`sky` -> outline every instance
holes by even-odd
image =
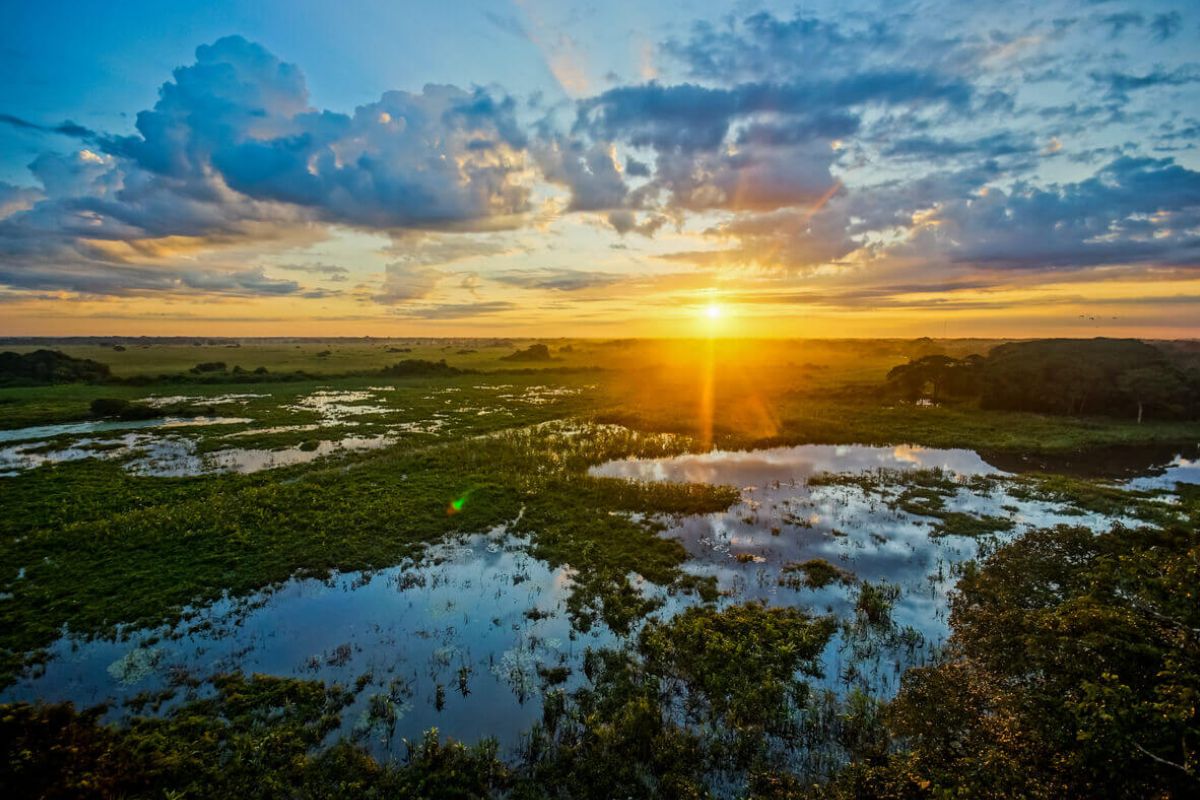
[[[494,0],[435,2],[275,0],[209,2],[13,0],[0,34],[0,335],[461,336],[1079,336],[1200,337],[1200,5],[1193,0],[771,2]]]

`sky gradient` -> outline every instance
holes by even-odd
[[[676,336],[709,333],[754,336],[1091,336],[1196,337],[1200,331],[1200,8],[1190,2],[760,2],[313,2],[43,2],[11,4],[0,36],[0,335],[335,335]]]

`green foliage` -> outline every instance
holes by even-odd
[[[961,580],[953,608],[953,635],[948,659],[940,665],[910,670],[889,712],[891,729],[910,748],[875,769],[843,779],[893,787],[887,796],[909,796],[915,792],[893,790],[898,786],[981,797],[1179,797],[1192,796],[1198,786],[1200,741],[1200,608],[1195,591],[1200,584],[1200,535],[1194,527],[1112,532],[1098,536],[1085,529],[1064,527],[1033,532],[998,550]]]
[[[1114,339],[1068,340],[1057,339],[1003,344],[990,351],[984,367],[981,404],[983,408],[1035,411],[1068,414],[1101,414],[1135,418],[1138,404],[1150,403],[1162,418],[1186,418],[1194,416],[1195,408],[1186,408],[1187,382],[1182,372],[1168,361],[1162,351],[1141,341]]]
[[[834,630],[834,622],[825,618],[814,619],[796,609],[747,604],[722,609],[691,607],[670,621],[646,625],[633,649],[588,652],[584,669],[592,684],[574,693],[566,703],[554,703],[551,716],[531,732],[524,749],[518,796],[562,796],[575,798],[646,797],[708,797],[714,777],[732,785],[770,785],[770,776],[785,774],[789,755],[805,735],[803,710],[811,698],[804,677],[820,675],[818,659]]]
[[[838,567],[823,559],[811,559],[803,562],[790,562],[784,565],[781,571],[780,583],[795,588],[807,587],[817,589],[823,588],[836,582],[847,585],[854,581],[854,575]]]
[[[970,355],[963,359],[957,359],[941,354],[927,355],[909,363],[896,366],[887,373],[888,388],[908,400],[915,400],[928,396],[934,403],[949,398],[963,399],[978,397],[984,359],[978,355]]]
[[[553,360],[548,347],[544,344],[537,343],[516,351],[500,359],[504,361],[523,362],[544,362]]]
[[[40,349],[28,353],[0,352],[0,386],[19,386],[102,381],[109,377],[111,371],[105,364],[92,360],[74,358],[58,351]]]
[[[336,687],[328,689],[320,683],[273,677],[229,675],[215,679],[213,695],[177,706],[162,717],[135,717],[120,728],[101,724],[99,709],[78,713],[69,705],[0,705],[0,782],[13,797],[242,797],[246,798],[407,797],[473,798],[486,796],[504,785],[509,776],[490,741],[474,747],[441,741],[433,729],[422,740],[409,744],[405,761],[382,766],[357,746],[344,741],[326,749],[317,749],[336,726],[350,696]]]
[[[465,371],[448,365],[444,359],[436,362],[422,359],[403,359],[381,370],[381,375],[392,377],[426,377],[437,376],[442,377],[463,374]]]

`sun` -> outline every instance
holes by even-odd
[[[714,303],[711,303],[706,307],[705,312],[706,316],[711,320],[719,319],[722,315],[722,310],[720,306]]]

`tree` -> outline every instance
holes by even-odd
[[[1176,370],[1166,365],[1158,364],[1151,366],[1130,370],[1121,374],[1118,380],[1119,387],[1131,397],[1137,406],[1137,423],[1142,423],[1145,406],[1168,409],[1182,408],[1186,400],[1187,386],[1183,376]]]

